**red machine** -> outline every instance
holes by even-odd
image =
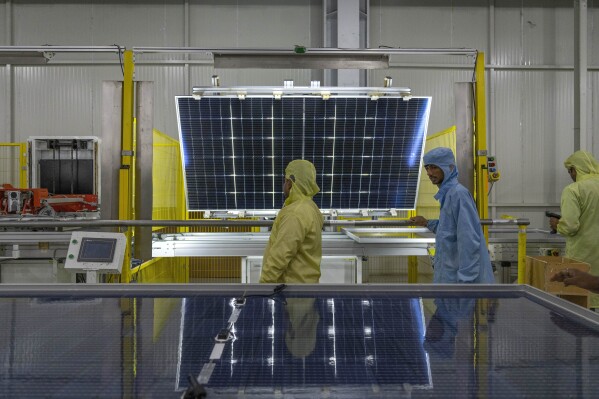
[[[89,194],[68,194],[50,195],[47,189],[43,188],[16,188],[9,184],[3,184],[0,190],[0,215],[26,215],[55,216],[59,214],[85,212],[98,212],[98,199],[97,195]]]
[[[28,184],[31,188],[17,188],[9,184],[3,184],[0,190],[0,217],[16,215],[73,217],[100,218],[100,195],[99,138],[89,136],[64,137],[32,137],[28,139]]]

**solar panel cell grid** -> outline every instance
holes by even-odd
[[[191,97],[176,97],[189,210],[267,210],[278,209],[283,205],[282,182],[286,165],[294,159],[306,159],[314,163],[321,192],[313,199],[321,209],[414,209],[422,154],[430,106],[430,97],[413,98],[408,101],[398,98],[382,98],[376,101],[366,98],[332,98],[294,97],[277,100],[263,97],[233,98],[210,97],[197,100]]]

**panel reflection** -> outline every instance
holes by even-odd
[[[272,391],[311,387],[342,386],[353,387],[379,385],[402,387],[407,384],[412,387],[425,388],[430,386],[430,370],[423,346],[424,333],[422,307],[419,299],[407,298],[402,299],[380,298],[365,300],[358,298],[287,298],[285,303],[263,298],[249,298],[235,325],[235,339],[226,347],[209,380],[208,388],[226,388],[232,392],[243,392],[248,389],[267,388]],[[182,310],[186,322],[183,328],[181,375],[198,374],[212,349],[214,333],[225,326],[230,312],[229,300],[225,298],[207,305],[204,299],[187,299]],[[179,388],[186,388],[185,382]]]
[[[365,398],[400,398],[459,397],[470,398],[595,397],[599,387],[599,317],[587,310],[584,317],[537,299],[533,300],[513,293],[456,295],[448,293],[420,298],[409,293],[377,292],[342,294],[327,292],[309,298],[290,294],[274,301],[265,297],[248,297],[243,306],[236,306],[236,289],[225,293],[163,298],[145,295],[133,298],[110,297],[0,298],[0,396],[11,398],[74,398],[91,397],[114,398],[179,398],[188,386],[188,375],[198,377],[207,363],[214,367],[203,383],[209,398]],[[230,337],[222,343],[222,352],[215,351],[215,336],[229,326]],[[217,352],[219,356],[210,361],[210,356]]]

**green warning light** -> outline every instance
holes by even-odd
[[[305,54],[306,52],[306,48],[305,46],[295,45],[294,52],[297,54]]]

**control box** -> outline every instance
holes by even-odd
[[[495,182],[499,180],[500,178],[500,173],[498,169],[496,160],[495,156],[489,156],[488,155],[487,160],[488,178],[490,182]]]
[[[117,274],[121,273],[126,245],[126,236],[122,233],[78,231],[72,233],[65,263],[65,269],[73,271],[96,271],[102,273],[110,273]]]
[[[501,261],[518,262],[518,256],[517,245],[492,244],[488,244],[488,248],[491,261]]]
[[[561,252],[560,248],[540,247],[539,250],[539,255],[542,256],[552,256],[556,257],[561,256]]]

